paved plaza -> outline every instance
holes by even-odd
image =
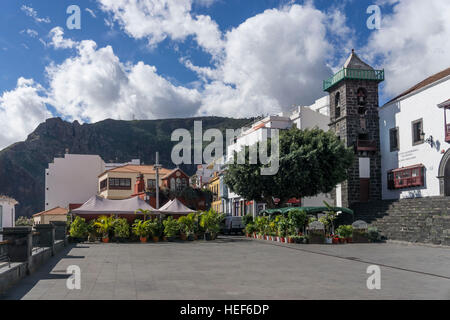
[[[203,241],[147,244],[132,243],[120,244],[84,243],[69,247],[63,253],[52,258],[35,273],[25,278],[4,295],[1,299],[223,299],[227,300],[240,299],[450,299],[450,248],[397,244],[305,245],[282,244],[239,237],[222,237],[212,243]],[[70,264],[81,267],[81,290],[67,290],[66,283],[68,276],[65,271]],[[368,266],[373,264],[381,266],[381,290],[367,290],[366,281],[369,276],[366,272]]]

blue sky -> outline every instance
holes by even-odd
[[[289,110],[295,105],[307,105],[324,95],[320,82],[338,69],[353,48],[365,60],[376,67],[386,69],[386,82],[381,85],[380,104],[424,78],[449,66],[448,41],[450,34],[449,1],[433,0],[427,5],[421,0],[353,0],[342,1],[320,0],[313,1],[263,0],[156,0],[152,1],[130,0],[33,0],[25,1],[3,0],[0,4],[0,124],[9,130],[0,134],[0,148],[22,139],[46,118],[57,115],[69,121],[93,122],[107,118],[124,119],[146,119],[208,115],[244,117]],[[382,29],[370,31],[365,24],[369,16],[365,10],[372,4],[378,4],[382,14]],[[66,25],[68,5],[77,4],[81,10],[81,30],[69,30]]]
[[[82,30],[65,30],[66,36],[79,41],[86,39],[94,39],[100,47],[111,45],[117,55],[123,61],[137,61],[141,60],[149,64],[157,66],[160,74],[173,80],[183,85],[187,85],[198,79],[195,73],[185,68],[178,60],[181,55],[173,47],[177,45],[180,51],[191,56],[200,65],[209,65],[209,57],[196,47],[192,40],[181,42],[165,41],[156,48],[148,49],[145,40],[136,40],[128,36],[116,26],[112,29],[105,24],[104,19],[108,19],[108,14],[99,10],[97,1],[93,0],[68,0],[55,1],[51,0],[25,1],[4,0],[0,4],[1,17],[0,24],[1,31],[0,38],[0,67],[2,71],[0,82],[0,92],[13,89],[19,77],[33,78],[40,83],[45,83],[45,76],[43,71],[50,61],[61,63],[70,53],[57,51],[44,46],[38,39],[45,39],[52,28],[56,26],[65,26],[66,20],[69,16],[66,12],[67,7],[72,4],[77,4],[82,11]],[[223,31],[228,30],[241,24],[248,18],[261,13],[267,9],[276,8],[291,2],[274,0],[220,0],[209,6],[198,4],[194,5],[194,12],[211,16],[218,24]],[[374,1],[362,0],[349,2],[345,7],[345,12],[350,18],[349,23],[358,33],[358,43],[360,47],[364,45],[371,31],[365,27],[368,15],[364,15],[366,8]],[[40,23],[28,16],[21,10],[22,4],[35,9],[39,17],[51,19],[51,23]],[[317,8],[324,11],[343,1],[320,0],[314,2]],[[28,29],[35,30],[39,33],[38,37],[34,38],[21,31]],[[96,19],[86,11],[86,7],[94,11]],[[341,48],[347,52],[350,48]],[[302,3],[305,1],[295,1],[295,3]]]

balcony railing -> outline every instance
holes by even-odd
[[[357,151],[376,151],[377,149],[377,144],[375,140],[357,140]]]
[[[366,80],[371,80],[375,81],[380,82],[384,81],[384,70],[369,70],[353,69],[343,68],[335,74],[335,75],[328,79],[323,81],[323,90],[326,91],[333,86],[339,82],[345,79]]]

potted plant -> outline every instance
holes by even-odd
[[[109,242],[109,238],[110,238],[109,234],[113,227],[115,219],[113,216],[100,216],[95,222],[94,224],[102,235],[102,242],[107,243]]]
[[[123,242],[127,239],[129,238],[130,232],[130,227],[128,223],[127,219],[123,218],[119,219],[116,219],[114,225],[114,235],[118,242]]]
[[[97,240],[98,236],[97,229],[95,225],[95,220],[91,220],[87,225],[88,235],[88,241],[90,242],[94,242]]]
[[[368,234],[368,240],[371,242],[381,242],[382,240],[382,239],[381,235],[376,227],[370,227],[369,226],[367,236]]]
[[[147,242],[147,238],[150,232],[149,227],[149,226],[151,222],[150,220],[145,221],[138,219],[137,218],[132,226],[132,230],[135,235],[139,237],[141,243],[145,243]]]
[[[281,217],[278,222],[278,233],[280,237],[281,242],[284,243],[286,242],[286,238],[285,238],[287,235],[289,225],[288,221],[285,217]]]
[[[352,238],[353,228],[351,225],[340,225],[336,230],[336,232],[339,236],[343,238],[345,242],[350,243],[352,242]]]
[[[171,216],[170,216],[165,220],[163,221],[164,229],[164,234],[167,240],[171,242],[174,241],[176,236],[179,231],[179,225],[177,220],[176,220]]]
[[[209,211],[205,212],[203,212],[200,216],[200,225],[205,231],[205,235],[204,233],[205,240],[214,240],[217,236],[217,234],[220,230],[220,224],[223,220],[224,219],[224,215],[218,213],[211,209]]]
[[[77,216],[73,222],[72,223],[70,227],[69,233],[71,238],[72,239],[76,242],[81,242],[85,240],[87,235],[88,235],[88,226],[84,218]]]
[[[188,222],[187,221],[187,216],[183,216],[178,219],[179,226],[180,238],[182,241],[186,241],[187,240],[187,236],[186,234],[187,232],[186,223],[190,223]]]
[[[149,233],[152,237],[153,242],[158,242],[162,232],[162,227],[160,222],[159,219],[156,218],[152,221],[151,219],[148,223]]]
[[[187,240],[187,239],[190,234],[192,238],[191,242],[194,238],[195,224],[195,214],[189,214],[189,215],[181,217],[177,220],[180,226],[180,236],[181,240]]]
[[[252,237],[250,236],[253,235],[254,230],[255,232],[255,227],[253,223],[248,223],[245,227],[246,236],[248,237]]]

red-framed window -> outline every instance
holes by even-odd
[[[424,179],[425,167],[421,164],[411,166],[392,170],[387,173],[388,177],[388,189],[399,189],[415,187],[424,186]]]

